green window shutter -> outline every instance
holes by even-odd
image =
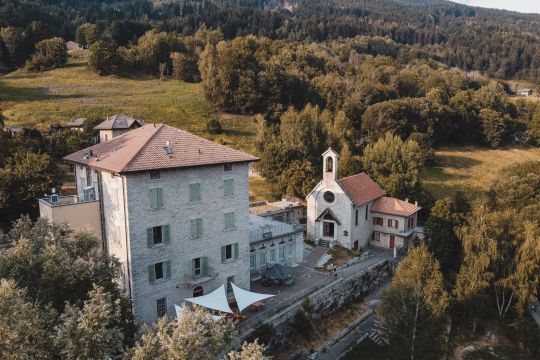
[[[158,188],[157,191],[157,207],[158,209],[163,207],[163,190],[162,188]]]
[[[168,279],[171,277],[171,266],[170,261],[166,261],[164,262],[165,278]]]
[[[156,189],[150,189],[150,205],[151,209],[156,209],[157,206],[157,202]]]
[[[208,276],[208,267],[207,262],[208,264],[207,257],[201,257],[201,271],[203,276]]]
[[[225,230],[229,229],[229,213],[224,213],[224,228]]]
[[[227,197],[234,195],[234,183],[233,179],[225,179],[224,182],[224,196]]]
[[[148,266],[149,281],[151,285],[155,283],[155,267],[153,263],[152,265]]]
[[[221,248],[221,259],[222,263],[225,262],[226,258],[226,248],[227,247],[223,246]]]
[[[162,226],[162,229],[163,243],[168,244],[170,240],[170,227],[169,225],[166,225]]]
[[[192,202],[196,202],[201,201],[201,184],[197,183],[193,184],[191,184],[189,185],[190,193],[190,197],[189,201]]]
[[[237,258],[238,260],[239,254],[238,247],[238,243],[234,243],[233,246],[233,253],[235,261]]]
[[[148,228],[146,229],[147,235],[147,245],[148,247],[152,247],[154,245],[153,236],[153,228]]]
[[[200,219],[197,219],[197,232],[199,237],[201,237],[203,233],[203,222],[202,218],[198,218]]]
[[[192,219],[191,222],[191,237],[193,238],[197,238],[197,219]]]
[[[195,277],[195,259],[193,259],[192,262],[192,277]]]
[[[230,214],[230,227],[231,229],[235,227],[235,213],[233,212],[231,213]]]

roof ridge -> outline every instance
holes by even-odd
[[[164,125],[165,124],[161,123],[159,124],[155,124],[154,127],[157,127],[157,130],[152,133],[151,135],[141,146],[129,160],[130,161],[126,162],[121,171],[122,171],[130,165],[140,153],[142,149],[146,147],[150,141],[154,138],[156,134],[160,132],[164,126]],[[146,125],[150,127],[151,124]],[[146,126],[142,126],[141,129],[145,127]]]
[[[361,172],[359,173],[345,177],[338,179],[339,181],[354,177],[360,175],[364,174],[370,176],[365,172]]]

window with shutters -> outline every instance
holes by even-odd
[[[250,269],[255,269],[256,267],[256,256],[255,254],[251,254],[250,257]]]
[[[233,164],[224,164],[223,167],[225,172],[231,172],[233,169]]]
[[[266,254],[265,252],[261,252],[260,254],[259,252],[259,267],[262,267],[266,265]]]
[[[157,170],[155,171],[150,171],[149,175],[150,179],[160,179],[161,177],[161,172]]]
[[[201,184],[199,183],[194,183],[189,185],[189,202],[194,203],[199,202],[202,200],[201,191]]]
[[[388,219],[388,227],[398,228],[399,223],[398,220],[392,219]]]
[[[147,243],[148,247],[152,247],[157,245],[166,244],[169,242],[170,234],[170,229],[169,225],[165,225],[161,226],[158,226],[147,228]]]
[[[165,261],[153,264],[148,267],[149,275],[149,280],[151,284],[165,280],[170,278],[171,270],[170,265],[170,261]]]
[[[373,224],[376,225],[383,226],[384,220],[382,217],[373,217]]]
[[[232,244],[226,245],[221,247],[222,262],[229,262],[238,259],[238,243],[234,243]]]
[[[232,179],[225,179],[224,182],[224,197],[232,197],[234,194],[234,180]]]
[[[154,188],[150,189],[150,208],[153,210],[159,209],[163,207],[163,189],[161,188]]]
[[[288,243],[288,255],[289,257],[293,255],[294,244],[290,243],[289,245]]]
[[[378,241],[379,242],[381,240],[380,237],[381,234],[378,232],[373,232],[372,236],[372,240],[374,241]]]
[[[235,213],[233,212],[226,212],[228,213],[224,213],[224,231],[236,229],[235,228]]]
[[[203,222],[202,218],[191,219],[191,238],[194,239],[199,238],[202,236],[203,230]]]
[[[157,312],[157,316],[160,317],[162,317],[166,315],[167,313],[167,303],[166,298],[161,298],[156,301]]]

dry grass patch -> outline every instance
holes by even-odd
[[[148,77],[135,79],[124,78],[113,76],[99,76],[87,68],[88,51],[84,50],[70,53],[69,64],[65,67],[39,73],[28,73],[24,71],[17,71],[0,77],[0,107],[9,119],[9,124],[32,125],[45,129],[52,123],[64,123],[72,118],[94,116],[103,117],[117,113],[122,113],[136,117],[149,122],[165,123],[230,146],[254,153],[253,139],[257,130],[257,123],[255,117],[217,114],[204,97],[201,84],[194,84],[173,80],[164,81]],[[213,118],[220,118],[224,131],[222,135],[211,136],[205,132],[207,121]]]
[[[467,194],[488,190],[490,185],[497,177],[500,169],[513,164],[528,161],[540,161],[540,148],[514,148],[494,150],[478,147],[446,147],[436,152],[436,158],[435,165],[426,168],[421,175],[423,183],[428,190],[437,198],[455,195],[456,191],[461,191]]]

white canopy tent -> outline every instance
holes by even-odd
[[[274,296],[274,295],[256,293],[244,290],[240,288],[233,283],[231,283],[234,295],[240,312],[247,307],[254,303]]]
[[[206,295],[201,296],[192,298],[186,298],[185,300],[198,305],[214,310],[227,313],[233,313],[233,312],[228,303],[224,284],[217,289],[210,293]]]
[[[181,308],[180,306],[175,304],[174,307],[175,307],[176,317],[179,318],[181,314]],[[222,317],[223,316],[213,315],[212,316],[213,320],[217,321],[221,319]]]

